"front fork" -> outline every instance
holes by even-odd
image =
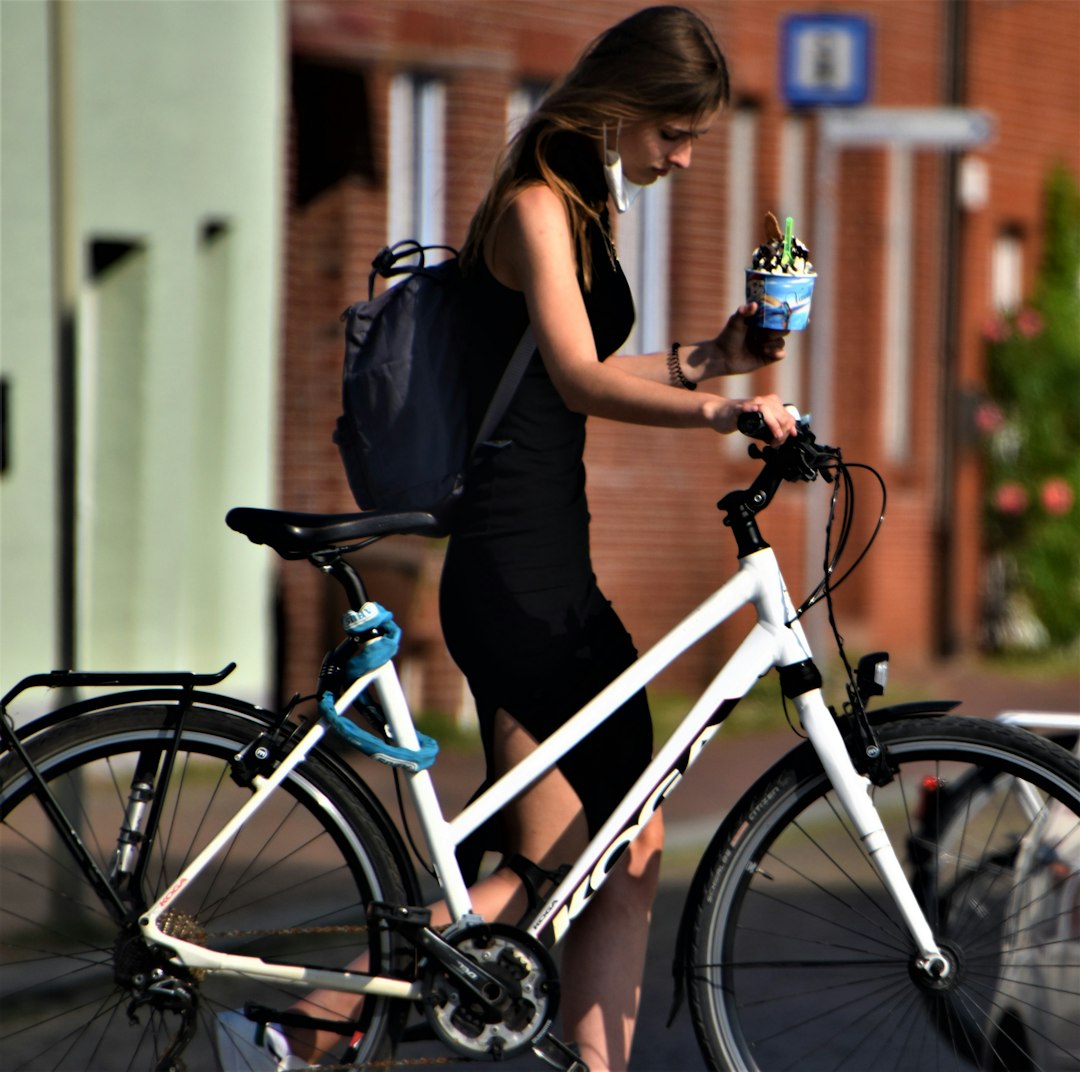
[[[892,897],[915,943],[918,953],[915,965],[929,976],[939,980],[947,978],[952,970],[951,962],[943,953],[905,874],[872,800],[872,787],[870,779],[855,769],[846,744],[834,717],[824,701],[820,688],[813,689],[791,697],[806,732],[839,799],[879,876]]]

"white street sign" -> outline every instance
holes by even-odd
[[[885,145],[948,149],[968,147],[985,143],[992,137],[994,128],[990,114],[974,109],[940,107],[934,108],[907,108],[863,107],[850,109],[827,109],[820,113],[821,133],[824,140],[834,146]]]

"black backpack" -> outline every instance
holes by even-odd
[[[333,437],[339,448],[351,490],[359,508],[399,511],[424,510],[444,519],[448,528],[453,505],[461,492],[467,469],[480,448],[487,443],[508,406],[536,344],[528,328],[516,348],[473,442],[468,442],[464,372],[465,330],[461,272],[455,249],[407,240],[382,249],[372,262],[368,300],[355,303],[341,315],[346,327],[342,408]],[[408,277],[373,298],[376,275],[386,278],[401,275]],[[428,267],[425,256],[436,250],[450,252],[450,258]]]

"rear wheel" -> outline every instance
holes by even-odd
[[[285,1011],[308,991],[273,981],[170,968],[167,956],[147,947],[134,927],[117,925],[58,840],[16,756],[0,761],[0,853],[4,865],[0,903],[0,1044],[6,1070],[153,1069],[181,1034],[192,1032],[182,1058],[190,1069],[219,1069],[231,1041],[220,1014],[252,1004]],[[380,825],[332,766],[313,756],[300,765],[203,873],[175,896],[161,929],[217,950],[322,968],[344,968],[365,953],[374,971],[400,971],[409,960],[389,934],[366,927],[366,907],[373,901],[404,902],[406,886]],[[234,756],[265,727],[258,715],[190,708],[167,787],[162,784],[176,706],[150,704],[88,714],[35,734],[26,746],[53,793],[62,803],[97,863],[138,909],[155,901],[252,792],[234,779]],[[364,999],[355,1028],[360,1061],[386,1056],[406,1011],[400,1002]],[[162,805],[154,844],[122,832],[126,826],[145,832],[157,798]],[[117,850],[125,860],[126,879],[116,873]]]
[[[937,938],[953,965],[948,980],[932,980],[916,967],[913,943],[809,745],[801,746],[759,781],[717,834],[691,894],[696,898],[686,973],[697,1037],[713,1069],[965,1069],[994,1066],[997,1026],[1005,1009],[1071,1009],[1072,1023],[1080,1016],[1080,980],[1044,973],[1054,947],[1037,947],[1039,929],[1030,927],[1032,882],[1039,881],[1039,902],[1050,906],[1080,866],[1080,766],[1072,755],[1028,733],[975,719],[947,717],[898,721],[878,729],[898,772],[890,784],[873,790],[875,804]],[[1068,1056],[1059,1036],[1043,1024],[1040,1054]],[[1031,1049],[1031,1069],[1054,1064]]]

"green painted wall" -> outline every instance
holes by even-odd
[[[56,403],[54,385],[53,251],[54,241],[50,180],[48,32],[47,9],[44,3],[0,4],[0,353],[0,370],[6,386],[7,405],[4,417],[5,467],[0,479],[0,688],[7,689],[13,677],[31,669],[48,669],[55,661],[56,573],[56,487],[52,476],[56,463],[53,436]]]
[[[2,655],[0,682],[56,664],[62,615],[75,614],[77,663],[88,669],[213,669],[237,660],[230,691],[265,700],[270,677],[272,557],[226,529],[222,518],[232,504],[273,505],[274,492],[285,67],[285,15],[278,0],[152,0],[54,4],[0,3],[3,85],[3,368],[11,385],[12,463],[0,482]],[[74,309],[77,422],[76,608],[57,607],[56,324],[65,304]]]

